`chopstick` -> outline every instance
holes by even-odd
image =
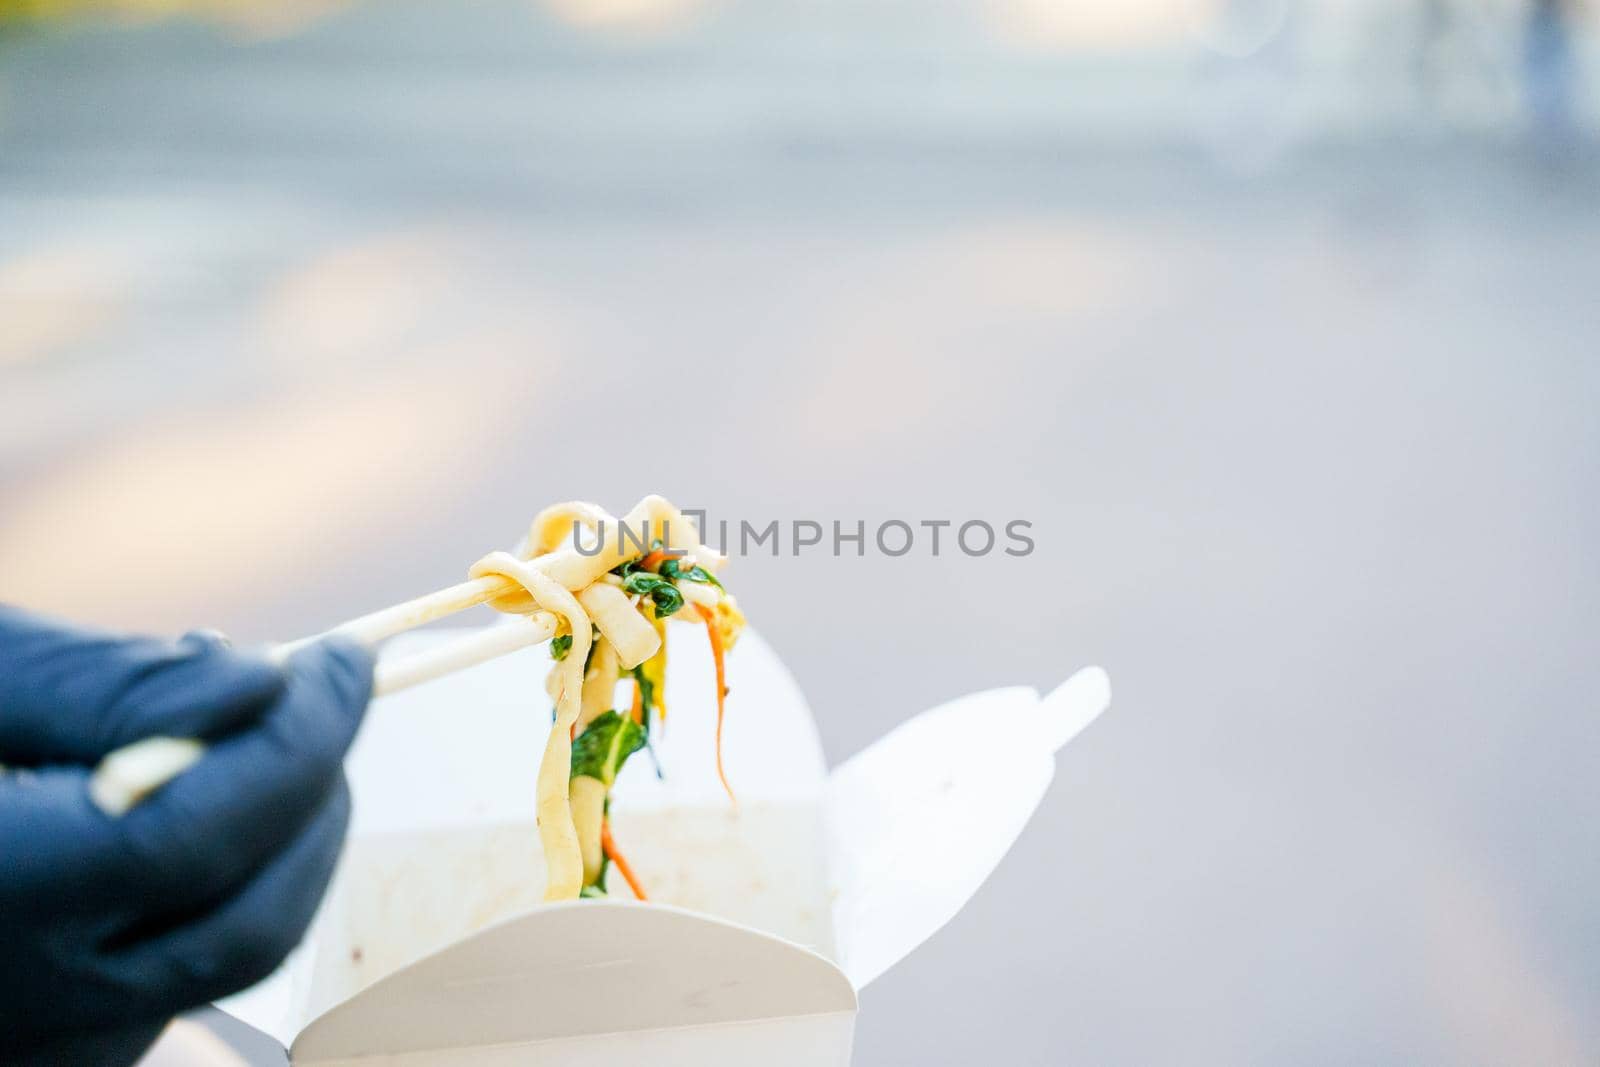
[[[350,636],[370,647],[406,631],[523,589],[515,580],[498,574],[487,574],[354,619],[320,634],[274,647],[269,656],[281,663],[296,650],[334,633]],[[559,624],[552,614],[540,611],[528,615],[526,624],[491,627],[447,645],[392,663],[378,665],[374,680],[375,697],[446,675],[550,638]],[[568,551],[540,556],[545,573],[575,593],[629,556],[628,530],[640,551],[658,537],[666,546],[681,545],[684,539],[671,537],[672,523],[693,535],[694,526],[665,499],[653,495],[644,497],[616,526],[614,536],[606,534],[602,523],[595,553]],[[196,740],[158,737],[140,741],[105,756],[91,778],[90,797],[107,814],[120,814],[199,759],[205,747]]]
[[[404,632],[519,590],[520,586],[504,576],[490,575],[462,582],[420,597],[349,620],[321,633],[276,646],[270,655],[280,663],[301,648],[332,634],[345,635],[371,646]]]
[[[541,610],[512,622],[489,626],[444,645],[376,666],[372,697],[383,696],[454,673],[550,639],[558,627],[557,617]],[[120,816],[152,792],[187,769],[205,753],[204,743],[188,738],[152,737],[130,744],[107,755],[98,764],[89,782],[90,799],[107,815]],[[284,662],[297,650],[333,634],[343,634],[371,646],[391,637],[522,588],[509,579],[494,575],[470,580],[348,621],[318,635],[275,646],[268,655],[276,662]]]
[[[391,663],[379,663],[375,671],[373,693],[376,698],[442,677],[550,639],[557,629],[557,617],[545,611],[511,622],[483,627],[475,633],[436,648],[416,653]]]

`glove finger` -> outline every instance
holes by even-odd
[[[147,670],[117,699],[105,715],[106,729],[101,746],[107,752],[149,736],[191,737],[212,741],[255,723],[283,694],[286,682],[283,671],[261,655],[236,651],[224,644],[190,635],[181,640],[158,668]]]
[[[104,963],[110,986],[141,1002],[140,1010],[170,1015],[244,989],[270,974],[303,938],[333,874],[350,816],[349,790],[341,775],[321,808],[297,837],[219,904],[203,914],[122,947]]]
[[[0,773],[0,869],[0,914],[42,923],[65,914],[96,914],[117,906],[125,888],[123,851],[113,821],[90,801],[88,792],[89,770],[81,767],[47,767],[36,770],[13,770]]]
[[[107,1029],[87,1030],[77,1027],[42,1035],[30,1034],[26,1028],[9,1035],[6,1063],[10,1067],[60,1067],[64,1064],[133,1064],[156,1041],[169,1021],[164,1018]]]
[[[355,642],[330,640],[304,649],[288,663],[285,693],[255,727],[233,734],[209,749],[199,762],[116,821],[124,842],[130,883],[168,902],[173,911],[183,912],[211,902],[295,838],[342,778],[342,761],[358,727],[371,692],[372,654]]]
[[[119,945],[136,945],[154,933],[175,929],[169,901],[133,886],[118,858],[121,849],[114,821],[87,799],[88,770],[71,766],[0,774],[0,856],[5,857],[0,885],[0,926],[9,926],[17,941],[0,954],[15,967],[0,969],[0,1003],[35,1002],[25,1015],[11,1021],[0,1062],[76,1063],[131,1062],[175,1011],[189,1002],[156,982],[162,972],[123,963]],[[320,888],[327,862],[296,861],[289,852],[335,853],[348,815],[348,793],[337,787],[309,840],[268,861],[305,876],[304,892],[314,898]],[[71,996],[37,997],[41,980],[71,990]],[[111,1056],[112,1049],[131,1049],[127,1055]],[[7,933],[0,929],[0,946],[7,945]]]
[[[0,606],[0,762],[13,764],[92,763],[116,748],[145,737],[157,735],[217,738],[253,722],[282,694],[283,673],[261,657],[241,654],[199,636],[175,643],[146,637],[127,637],[72,626]]]

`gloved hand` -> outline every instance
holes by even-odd
[[[0,905],[0,1056],[6,1063],[117,1064],[134,1061],[175,1013],[244,988],[270,973],[303,936],[330,878],[348,820],[349,796],[341,765],[370,697],[372,656],[358,644],[331,640],[306,648],[282,667],[226,647],[220,639],[192,635],[176,643],[82,630],[0,605]],[[88,777],[99,758],[130,742],[154,735],[201,738],[211,744],[201,760],[121,817],[106,816],[87,797]]]

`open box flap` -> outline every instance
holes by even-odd
[[[675,908],[606,901],[554,904],[496,925],[381,980],[314,1020],[293,1043],[294,1062],[304,1064],[433,1050],[528,1044],[584,1035],[684,1028],[856,1010],[855,992],[837,968],[818,955],[767,934]]]
[[[913,718],[834,770],[829,785],[830,868],[835,882],[834,925],[838,961],[858,990],[898,962],[955,916],[999,864],[1042,799],[1054,773],[1054,754],[1110,705],[1110,684],[1105,671],[1095,667],[1081,670],[1042,700],[1029,687],[991,690],[960,698]]]

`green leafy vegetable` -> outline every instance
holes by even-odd
[[[722,585],[716,577],[703,567],[699,565],[694,565],[688,570],[678,572],[678,577],[699,583],[712,585],[719,589],[723,589]]]
[[[655,573],[661,577],[672,581],[687,580],[723,588],[719,580],[705,568],[697,564],[692,565],[686,568],[682,566],[682,554],[678,556],[670,556],[660,561]],[[650,574],[651,572],[640,567],[636,561],[622,564],[611,572],[626,579],[635,574]]]
[[[657,586],[661,584],[663,580],[650,572],[638,571],[624,578],[623,587],[625,591],[631,594],[648,594]]]
[[[645,728],[614,711],[607,711],[593,720],[573,742],[571,768],[571,777],[586,776],[600,780],[608,789],[613,785],[616,775],[627,758],[646,744]]]
[[[574,640],[570,634],[555,636],[550,643],[550,652],[552,659],[559,662],[564,660],[570,652]],[[591,635],[591,641],[585,663],[586,672],[594,654],[595,648],[599,633],[597,628],[592,628]]]
[[[641,715],[647,734],[651,717],[651,713],[656,704],[655,685],[645,672],[644,665],[639,664],[626,673],[633,678],[639,690]]]
[[[623,587],[626,592],[636,595],[648,595],[654,604],[657,616],[664,618],[670,616],[682,608],[684,601],[683,596],[672,582],[646,571],[637,571],[624,578]]]

